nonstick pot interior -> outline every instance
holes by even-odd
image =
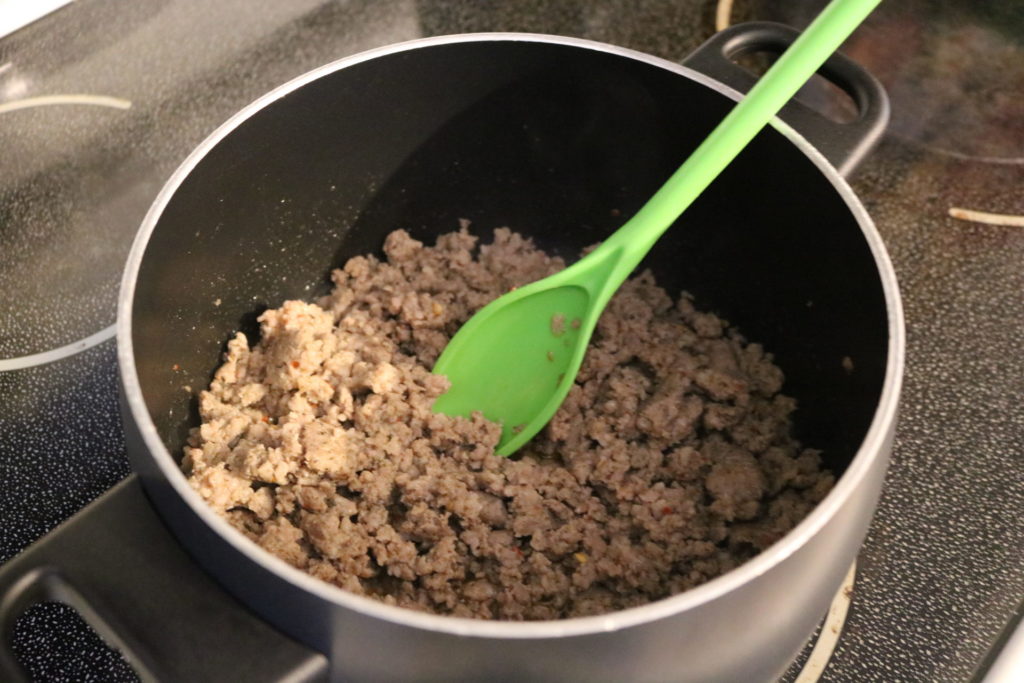
[[[486,241],[493,227],[510,226],[569,258],[611,232],[633,213],[725,114],[731,100],[701,83],[645,62],[559,44],[506,41],[443,44],[380,56],[319,77],[271,103],[241,122],[202,157],[169,200],[152,233],[139,271],[132,310],[135,363],[149,413],[172,458],[178,459],[189,429],[198,423],[195,395],[209,380],[229,336],[239,328],[255,340],[257,314],[290,298],[310,299],[328,290],[328,272],[356,254],[379,253],[386,233],[400,227],[427,242],[467,218]],[[662,238],[646,262],[669,292],[691,291],[699,307],[717,312],[772,353],[786,374],[785,392],[799,400],[794,427],[806,445],[822,448],[828,464],[838,472],[846,466],[864,439],[881,395],[888,338],[886,305],[878,269],[855,217],[829,177],[783,135],[768,128]]]

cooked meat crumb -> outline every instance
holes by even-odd
[[[565,314],[554,314],[551,319],[551,330],[554,336],[561,336],[565,331]]]
[[[782,374],[759,344],[750,344],[715,315],[697,310],[687,294],[674,302],[647,271],[624,284],[600,319],[581,369],[562,407],[546,428],[512,459],[493,454],[501,429],[478,414],[468,418],[433,414],[430,406],[449,384],[429,371],[450,337],[472,313],[502,293],[560,270],[565,265],[509,229],[497,229],[492,243],[480,245],[464,226],[428,247],[397,230],[385,240],[385,260],[358,255],[333,273],[334,293],[314,303],[291,301],[260,316],[261,340],[252,348],[242,333],[230,340],[223,364],[200,397],[201,426],[192,432],[182,462],[190,482],[205,500],[255,543],[308,573],[349,591],[404,607],[460,617],[531,620],[600,614],[656,600],[698,585],[742,563],[783,536],[827,493],[833,481],[814,450],[802,448],[788,433],[794,401],[780,394]]]

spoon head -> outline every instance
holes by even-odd
[[[448,376],[452,387],[435,401],[433,411],[449,415],[469,417],[475,410],[502,426],[502,435],[496,451],[499,455],[510,455],[539,431],[555,413],[571,386],[584,354],[593,328],[590,312],[590,294],[581,286],[552,284],[548,278],[506,294],[483,308],[462,327],[445,348],[432,371]]]

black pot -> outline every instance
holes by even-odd
[[[887,119],[887,100],[875,81],[842,57],[832,58],[824,73],[851,93],[861,109],[857,122],[837,125],[794,103],[783,114],[800,132],[780,122],[762,132],[663,238],[645,262],[670,293],[685,289],[773,353],[788,377],[784,391],[798,399],[797,437],[825,451],[826,464],[842,475],[828,497],[791,533],[752,561],[698,588],[646,606],[599,617],[529,623],[482,622],[417,613],[355,596],[305,575],[259,549],[212,512],[188,485],[178,466],[184,439],[198,419],[193,393],[207,383],[232,330],[255,336],[257,313],[290,298],[309,298],[328,291],[328,272],[354,254],[379,251],[386,233],[400,227],[427,241],[469,217],[481,229],[507,225],[532,236],[541,247],[571,257],[608,234],[641,205],[726,113],[738,94],[694,69],[608,45],[551,36],[488,34],[429,39],[372,51],[317,69],[258,100],[223,125],[186,160],[160,194],[139,232],[126,269],[119,311],[118,340],[130,458],[157,510],[191,554],[232,593],[273,625],[329,657],[331,676],[358,679],[754,680],[771,678],[785,668],[822,616],[860,546],[876,504],[890,450],[903,363],[902,314],[894,274],[872,221],[842,178],[877,139]],[[764,24],[733,27],[702,47],[687,63],[732,84],[747,78],[724,55],[752,49],[778,49],[793,32]]]

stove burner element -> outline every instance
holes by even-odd
[[[82,110],[93,109],[128,111],[133,103],[125,98],[89,93],[55,93],[0,101],[0,115],[7,114],[1,136],[11,172],[3,192],[5,248],[10,259],[0,273],[0,287],[13,302],[0,335],[0,371],[22,369],[67,357],[113,337],[113,300],[119,273],[116,267],[98,268],[105,260],[113,265],[120,259],[102,243],[110,199],[104,194],[89,194],[68,180],[80,172],[97,178],[114,145],[101,142],[80,142],[91,150],[72,159],[76,149],[70,142],[96,135],[93,131],[117,130],[109,124],[103,128],[93,127],[99,115]],[[9,61],[0,70],[8,78],[0,92],[25,91],[27,80],[14,77]],[[35,113],[27,110],[48,110],[71,106],[80,112],[73,118],[61,112]],[[91,253],[101,257],[81,264],[76,258]]]
[[[108,96],[85,94],[58,94],[20,99],[9,102],[0,103],[0,114],[33,107],[61,105],[81,105],[104,106],[124,110],[130,109],[132,103],[124,99]]]
[[[69,357],[114,337],[116,333],[116,325],[110,325],[102,330],[83,339],[49,351],[8,359],[0,359],[0,372],[15,370],[41,365]]]
[[[1024,216],[1017,215],[999,214],[974,210],[957,207],[951,207],[948,212],[951,217],[961,220],[999,226],[1014,227],[1024,227]]]
[[[831,604],[809,657],[801,669],[799,674],[794,683],[814,683],[820,679],[834,652],[843,628],[852,598],[852,594],[856,572],[856,559],[849,570]]]

